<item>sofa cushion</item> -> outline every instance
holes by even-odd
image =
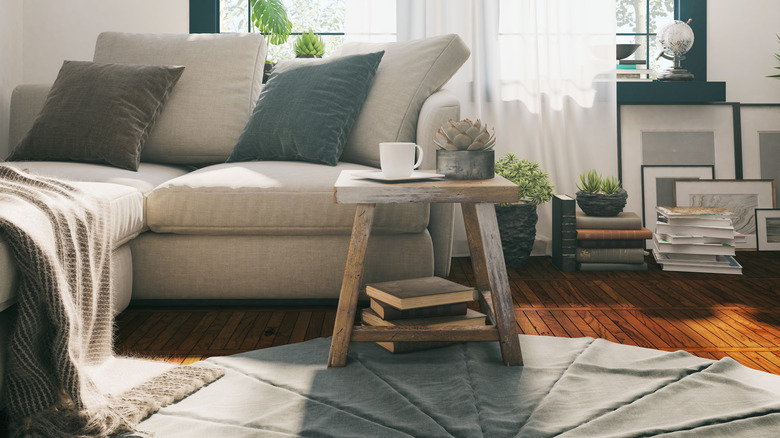
[[[264,59],[266,50],[262,35],[254,33],[228,34],[140,34],[105,32],[98,35],[93,61],[113,63],[183,65],[185,69],[141,155],[142,161],[179,164],[195,164],[224,162],[231,152],[249,117],[261,88]]]
[[[452,34],[410,41],[386,43],[347,43],[341,48],[340,55],[386,51],[378,68],[372,88],[350,133],[341,160],[379,167],[379,142],[414,142],[416,138],[416,126],[420,110],[427,97],[446,84],[470,55],[469,49],[457,35]]]
[[[141,150],[153,129],[171,90],[181,75],[183,67],[111,64],[75,61],[65,61],[48,95],[43,108],[35,120],[31,129],[15,148],[8,160],[50,160],[106,163],[123,169],[136,170],[139,164]]]
[[[133,187],[146,195],[163,182],[188,173],[193,169],[185,166],[178,166],[148,163],[141,163],[136,172],[98,164],[67,162],[30,162],[8,162],[3,164],[9,165],[33,174],[75,181],[85,181],[111,183]]]
[[[349,169],[376,170],[361,165],[341,163],[334,167],[304,162],[260,162],[226,163],[206,167],[167,182],[156,188],[147,198],[147,222],[150,229],[156,232],[215,235],[221,234],[306,235],[350,234],[355,212],[355,205],[334,203],[333,186],[342,170]],[[429,208],[427,204],[388,204],[377,206],[373,229],[380,233],[418,233],[427,229]]]
[[[371,87],[375,73],[384,52],[357,55],[319,59],[296,59],[279,62],[264,87],[248,123],[228,160],[230,162],[265,160],[292,160],[307,161],[335,166],[341,156],[347,136]]]

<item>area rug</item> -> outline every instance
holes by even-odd
[[[278,437],[301,436],[346,437],[640,437],[644,436],[707,437],[780,437],[780,376],[748,369],[729,358],[717,361],[700,358],[684,352],[666,352],[616,344],[601,339],[581,338],[577,339],[519,335],[525,363],[523,367],[504,367],[497,342],[465,343],[437,349],[394,355],[371,343],[352,343],[345,368],[326,368],[330,339],[325,338],[225,357],[210,358],[207,362],[227,369],[225,376],[180,402],[164,408],[141,423],[138,428],[158,437]]]

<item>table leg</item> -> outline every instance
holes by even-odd
[[[355,215],[348,253],[337,310],[328,362],[328,367],[342,367],[346,365],[347,357],[362,279],[367,246],[373,219],[375,204],[358,204]]]
[[[463,216],[475,277],[480,291],[489,290],[493,305],[495,323],[499,332],[499,339],[503,361],[507,365],[522,365],[523,361],[520,348],[509,283],[501,243],[494,204],[490,203],[462,203]]]

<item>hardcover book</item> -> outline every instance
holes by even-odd
[[[577,242],[580,247],[585,248],[644,248],[644,239],[584,239]]]
[[[590,216],[580,211],[576,211],[576,229],[599,229],[622,230],[638,230],[642,228],[641,219],[636,213],[624,211],[615,216],[608,217]]]
[[[714,264],[709,265],[691,264],[672,264],[666,263],[662,264],[662,270],[667,271],[689,272],[726,274],[741,275],[742,273],[742,266],[731,256],[723,256],[728,260],[728,264]]]
[[[685,254],[677,255],[679,254],[661,253],[657,251],[653,251],[653,256],[658,264],[704,266],[714,266],[723,265],[728,266],[732,257],[719,255],[707,256],[708,258],[704,259],[700,258],[684,258]]]
[[[409,279],[376,283],[366,285],[366,293],[370,298],[374,298],[401,310],[447,304],[473,301],[477,299],[476,292],[474,288],[458,284],[440,277],[423,277],[421,278]]]
[[[648,268],[646,262],[638,263],[590,263],[586,262],[584,263],[579,263],[578,267],[580,271],[646,271]]]
[[[735,237],[727,238],[719,238],[704,236],[677,234],[670,234],[658,233],[659,239],[665,242],[676,244],[722,244],[735,245]]]
[[[404,310],[400,310],[393,307],[374,298],[370,298],[370,308],[381,318],[387,320],[434,317],[445,316],[457,316],[466,314],[468,304],[466,302],[424,307]]]
[[[651,239],[653,234],[651,230],[640,226],[639,228],[630,230],[620,229],[577,229],[577,237],[578,241],[583,240],[644,240]]]
[[[486,315],[480,312],[470,309],[463,315],[422,318],[417,318],[397,320],[387,320],[383,319],[370,308],[365,308],[361,310],[361,319],[363,323],[370,326],[391,327],[416,326],[449,327],[480,326],[484,326],[486,322]]]
[[[577,251],[576,261],[582,263],[586,262],[595,263],[644,263],[644,250],[640,248],[578,248]]]
[[[735,246],[724,244],[674,244],[661,240],[657,234],[654,237],[653,242],[655,247],[659,252],[666,253],[695,254],[724,255],[735,255]]]
[[[719,227],[700,226],[678,225],[674,225],[662,222],[656,222],[656,233],[670,235],[688,235],[709,237],[716,238],[734,238],[734,230],[733,226]]]
[[[553,264],[560,270],[564,272],[574,272],[576,269],[576,263],[575,259],[576,251],[576,204],[574,198],[567,195],[557,195],[552,198],[553,221],[552,225],[553,233],[552,240],[553,244],[552,253]]]
[[[656,209],[660,214],[672,220],[679,218],[700,218],[725,219],[731,219],[734,214],[733,212],[720,207],[688,206],[676,206],[672,207],[664,206],[657,206]]]

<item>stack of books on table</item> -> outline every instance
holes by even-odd
[[[616,72],[618,81],[652,81],[650,74],[653,72],[647,68],[647,62],[644,60],[618,60]]]
[[[642,226],[640,217],[634,212],[622,212],[616,216],[609,217],[589,216],[579,210],[576,214],[577,240],[576,259],[578,269],[582,271],[614,271],[619,270],[642,271],[647,270],[647,265],[644,260],[644,242],[652,237],[652,231]]]
[[[734,231],[732,219],[734,213],[719,207],[669,207],[657,206],[658,220],[653,238],[653,255],[664,271],[676,271],[710,273],[742,274],[742,267],[735,259],[735,244],[738,238],[744,237]]]
[[[376,283],[366,285],[366,293],[370,299],[370,307],[361,310],[361,320],[364,325],[373,326],[417,326],[442,327],[485,326],[487,315],[468,308],[468,303],[477,300],[476,289],[438,277],[419,278]],[[377,342],[377,344],[394,353],[404,352],[450,345],[452,342]]]

